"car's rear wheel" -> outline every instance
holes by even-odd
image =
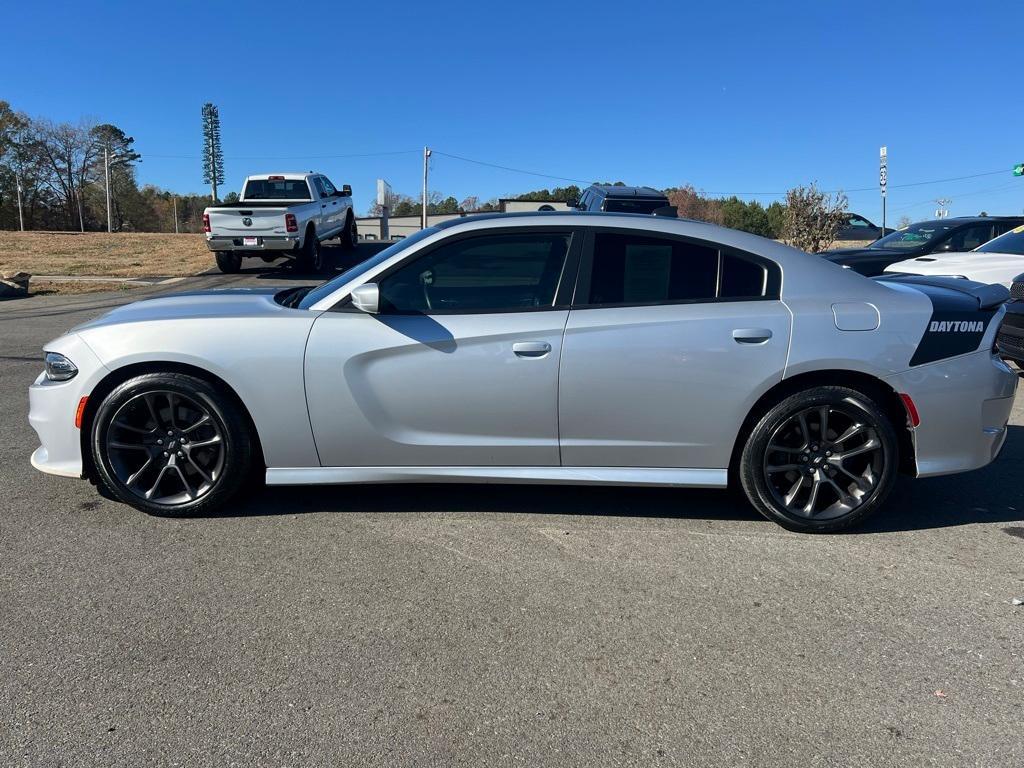
[[[868,395],[845,387],[823,386],[792,395],[768,410],[756,424],[742,452],[739,469],[741,484],[752,505],[765,516],[791,530],[810,532],[833,532],[849,528],[863,521],[880,507],[894,485],[898,462],[896,435],[892,424],[882,408]]]
[[[237,273],[240,269],[242,258],[240,254],[228,251],[229,252],[217,252],[215,257],[218,268],[223,273]]]
[[[152,515],[175,517],[211,513],[234,497],[250,475],[253,449],[248,422],[233,398],[219,387],[197,377],[176,373],[154,373],[137,376],[119,385],[105,397],[94,418],[91,444],[94,462],[100,482],[113,497]]]

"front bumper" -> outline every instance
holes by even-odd
[[[298,234],[284,236],[280,235],[264,236],[257,236],[257,245],[243,245],[243,236],[233,237],[207,235],[206,242],[209,250],[213,252],[226,251],[258,252],[269,251],[289,251],[298,248],[300,244],[300,238]]]
[[[32,466],[45,473],[68,477],[82,477],[83,465],[80,430],[75,426],[75,415],[81,398],[88,396],[95,386],[109,371],[77,334],[70,334],[46,345],[46,349],[64,354],[72,360],[79,369],[79,373],[72,379],[62,382],[51,382],[41,373],[29,388],[29,421],[42,444],[31,456]]]
[[[980,468],[992,462],[998,455],[1006,439],[1008,422],[1019,377],[1006,363],[988,349],[975,353],[916,367],[886,380],[898,392],[909,394],[917,407],[920,417],[920,425],[912,430],[918,476],[923,477],[956,473]]]

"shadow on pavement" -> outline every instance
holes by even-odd
[[[280,515],[319,512],[399,513],[418,512],[486,512],[723,520],[763,521],[739,494],[725,491],[692,489],[607,487],[557,485],[383,484],[371,485],[292,487],[269,487],[235,505],[222,516]],[[889,533],[983,523],[1014,522],[1024,520],[1024,496],[1017,485],[1024,456],[1024,427],[1011,426],[1008,441],[999,460],[986,469],[954,476],[919,480],[901,477],[883,510],[851,534]]]

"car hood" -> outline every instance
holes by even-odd
[[[950,253],[927,255],[909,259],[889,265],[885,271],[889,273],[906,273],[928,275],[959,275],[969,279],[985,283],[1000,283],[1009,286],[1016,275],[1024,271],[1024,256],[1011,254],[967,252]]]
[[[73,333],[100,327],[130,323],[180,319],[208,319],[251,317],[298,311],[286,308],[275,302],[274,296],[283,289],[279,287],[239,288],[176,293],[139,301],[116,308],[98,318],[72,328]]]

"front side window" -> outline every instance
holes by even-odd
[[[321,179],[325,195],[325,196],[329,197],[335,195],[337,190],[327,177],[321,177]]]
[[[567,232],[488,234],[441,245],[379,281],[381,311],[386,313],[411,314],[497,312],[511,312],[552,307],[569,249],[571,235]]]
[[[585,294],[585,304],[589,306],[635,305],[760,298],[768,296],[768,269],[759,262],[721,251],[716,246],[679,240],[620,233],[600,233],[595,235],[588,288]]]
[[[967,227],[953,234],[948,241],[948,250],[959,252],[973,250],[987,242],[992,238],[992,224],[984,224]]]

